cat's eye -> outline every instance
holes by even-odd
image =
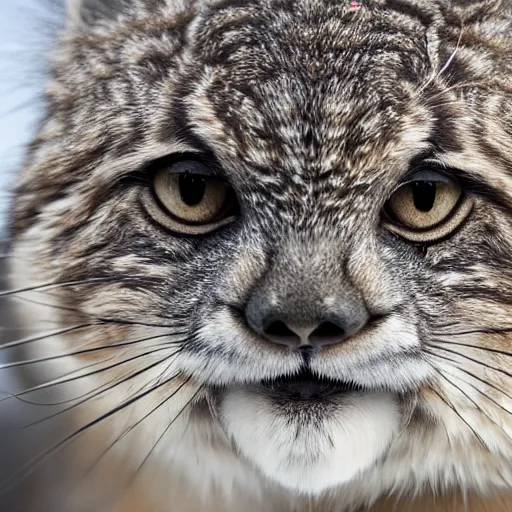
[[[417,173],[395,190],[389,199],[384,210],[384,224],[386,228],[413,242],[427,243],[437,241],[451,234],[467,217],[471,211],[473,204],[472,198],[465,194],[461,186],[454,180],[436,171],[424,170]]]
[[[227,183],[211,173],[207,165],[198,160],[190,159],[185,159],[164,165],[156,171],[153,180],[153,197],[144,196],[144,203],[148,211],[153,218],[172,231],[187,234],[204,234],[219,228],[234,220],[236,201],[232,190]]]

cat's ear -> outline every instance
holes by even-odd
[[[71,30],[82,30],[104,20],[111,20],[115,18],[133,4],[133,0],[66,0],[67,14],[67,27]]]

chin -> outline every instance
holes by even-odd
[[[218,412],[223,427],[238,453],[270,480],[296,493],[315,496],[357,478],[361,473],[379,462],[399,432],[402,422],[401,406],[397,396],[387,392],[367,390],[345,383],[316,378],[307,371],[297,376],[262,382],[253,386],[242,386],[226,389],[219,393]]]

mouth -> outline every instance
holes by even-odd
[[[219,395],[217,416],[222,428],[238,452],[270,479],[293,491],[313,496],[350,481],[375,464],[386,451],[400,430],[401,418],[401,409],[396,396],[347,381],[322,377],[306,367],[293,375],[259,381],[250,384],[228,388]]]
[[[258,387],[263,391],[274,397],[281,397],[290,400],[305,400],[309,401],[325,399],[331,396],[347,393],[360,392],[364,390],[361,386],[351,382],[326,378],[313,374],[309,369],[303,369],[299,373],[289,376],[285,376],[274,379],[269,379],[261,381]]]

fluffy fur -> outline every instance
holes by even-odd
[[[23,510],[79,511],[130,510],[163,512],[208,511],[363,511],[391,494],[392,500],[375,506],[420,510],[416,496],[437,496],[439,509],[505,507],[512,485],[512,4],[508,1],[363,0],[359,8],[340,0],[183,0],[76,0],[69,3],[67,27],[52,58],[51,77],[46,88],[46,113],[17,180],[11,230],[12,295],[22,299],[23,324],[34,330],[18,343],[36,381],[25,396],[40,401],[44,390],[59,409],[42,408],[53,430],[39,444],[36,456],[7,482],[24,485],[26,469],[49,478]],[[323,297],[327,308],[338,300],[341,289],[357,297],[381,320],[343,343],[321,351],[309,363],[317,375],[352,382],[365,390],[319,403],[291,404],[257,390],[257,382],[298,371],[303,357],[263,340],[242,322],[239,315],[258,286],[270,290],[278,305],[291,296],[306,315],[313,299]],[[203,151],[216,159],[242,206],[238,221],[205,237],[176,236],[151,220],[140,199],[150,186],[144,169],[155,159],[184,151]],[[382,228],[381,209],[406,171],[427,155],[454,170],[476,203],[468,220],[451,236],[429,247],[410,243]]]

